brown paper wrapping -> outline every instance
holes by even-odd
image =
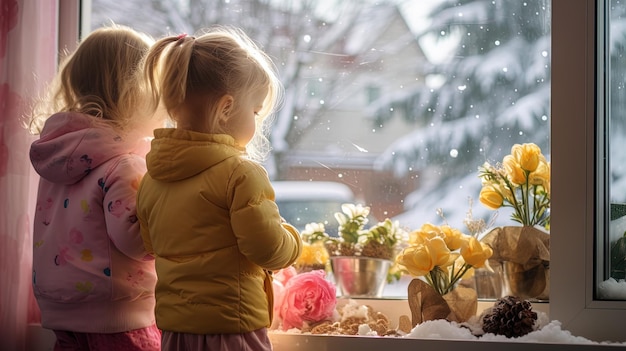
[[[545,263],[550,261],[549,234],[534,227],[526,226],[507,226],[495,228],[482,239],[482,242],[491,246],[493,250],[493,254],[490,260],[501,262],[513,262],[521,265],[526,269],[531,269],[539,265],[545,265]]]
[[[537,228],[528,226],[507,226],[493,229],[481,241],[493,248],[493,254],[489,262],[496,262],[502,265],[505,279],[505,294],[515,295],[521,298],[537,298],[546,301],[549,297],[549,290],[550,234]]]
[[[412,326],[415,327],[416,325],[429,320],[444,319],[461,323],[466,321],[477,313],[477,306],[478,304],[476,291],[473,289],[459,286],[443,296],[438,293],[429,285],[420,279],[413,279],[408,286],[408,300],[412,316]]]

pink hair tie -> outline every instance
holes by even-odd
[[[183,33],[177,36],[177,40],[179,40],[185,38],[187,35],[187,33]]]

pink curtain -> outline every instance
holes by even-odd
[[[34,97],[41,93],[44,86],[52,77],[56,68],[58,0],[0,0],[0,288],[0,350],[25,350],[27,325],[39,322],[39,311],[32,294],[31,282],[32,238],[32,223],[35,193],[37,188],[37,176],[31,167],[28,154],[29,147],[34,138],[24,127],[24,114],[28,112]]]

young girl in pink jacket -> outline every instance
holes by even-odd
[[[32,282],[35,295],[41,311],[42,327],[54,330],[57,338],[54,350],[155,350],[160,350],[160,332],[155,324],[154,307],[154,288],[156,277],[153,258],[144,250],[135,208],[136,191],[146,170],[144,157],[149,144],[146,140],[158,121],[142,115],[142,90],[137,75],[141,62],[151,43],[148,37],[123,26],[110,26],[93,31],[64,62],[46,100],[41,101],[33,116],[30,127],[41,136],[30,147],[30,160],[40,179],[34,221],[33,273]]]

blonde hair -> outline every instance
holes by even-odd
[[[139,72],[143,58],[154,41],[149,36],[122,25],[113,24],[96,29],[80,42],[76,50],[64,59],[56,76],[49,87],[47,95],[36,104],[31,116],[29,125],[32,132],[36,134],[40,133],[47,118],[58,112],[78,112],[95,117],[94,121],[109,123],[122,130],[132,128],[134,118],[138,118],[138,112],[146,109],[146,91],[142,86]],[[147,117],[148,113],[141,117]]]
[[[146,57],[145,73],[153,98],[153,108],[162,105],[173,121],[197,132],[217,134],[229,134],[218,122],[218,101],[227,94],[234,97],[234,110],[240,109],[239,102],[248,94],[262,88],[268,88],[268,94],[263,104],[263,109],[257,113],[256,130],[252,141],[246,146],[249,157],[259,160],[264,158],[270,150],[267,136],[272,114],[280,102],[282,94],[282,86],[277,77],[275,67],[269,57],[240,29],[227,26],[213,26],[196,38],[184,35],[164,37],[156,42]]]

